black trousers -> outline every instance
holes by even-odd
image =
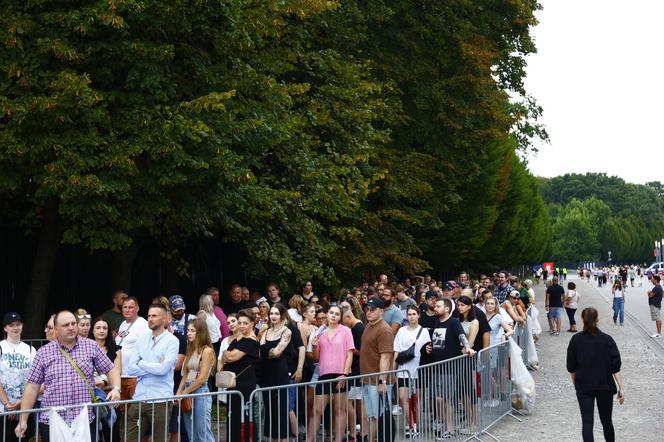
[[[582,421],[582,434],[584,442],[594,442],[593,432],[594,418],[594,402],[597,401],[598,412],[603,429],[604,437],[607,442],[615,442],[615,434],[612,420],[613,394],[607,391],[576,391],[581,413]]]

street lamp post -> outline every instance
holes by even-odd
[[[655,261],[658,262],[660,261],[661,252],[660,247],[660,241],[655,241]]]

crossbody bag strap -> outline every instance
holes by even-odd
[[[92,387],[89,381],[85,375],[75,362],[67,352],[60,348],[60,351],[83,380],[88,388],[93,403],[96,402],[96,396]]]
[[[121,346],[124,340],[128,335],[131,328],[134,324],[136,321],[136,320],[130,324],[126,331],[127,334],[122,338],[118,344],[119,345]]]
[[[417,343],[417,341],[419,338],[422,332],[423,328],[423,327],[420,326],[420,328],[416,337],[415,343],[416,341]]]

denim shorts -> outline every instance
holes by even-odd
[[[366,412],[367,418],[378,418],[386,407],[382,403],[383,400],[388,400],[390,405],[392,402],[392,385],[387,385],[387,392],[381,400],[376,385],[365,385],[362,386],[363,392],[363,400]]]
[[[551,317],[555,320],[557,320],[562,319],[564,311],[565,310],[561,307],[550,307],[549,312],[550,317]]]

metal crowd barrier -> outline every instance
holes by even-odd
[[[312,442],[317,441],[335,441],[364,440],[385,442],[403,438],[406,430],[406,422],[404,413],[397,404],[395,389],[397,385],[396,379],[401,378],[403,384],[409,386],[414,385],[407,369],[360,376],[350,376],[344,379],[344,387],[339,387],[338,379],[320,380],[312,382],[257,388],[250,396],[248,405],[250,420],[257,438],[264,440],[279,440],[286,439]],[[378,394],[378,376],[383,376],[387,379],[386,394]]]
[[[418,407],[419,436],[424,440],[443,440],[463,441],[473,438],[479,431],[479,424],[476,407],[477,399],[476,379],[477,375],[477,358],[464,355],[443,361],[421,366],[417,369],[418,391]]]
[[[511,414],[512,408],[512,388],[510,364],[509,342],[505,341],[482,350],[477,353],[477,373],[476,384],[477,392],[476,413],[478,417],[478,430],[474,438],[480,440],[480,435],[485,434],[493,439],[498,440],[488,430],[505,416],[512,415],[516,420],[520,420]]]
[[[115,442],[141,442],[144,434],[150,434],[153,442],[208,441],[209,429],[213,441],[236,442],[252,442],[260,440],[335,441],[367,440],[371,442],[390,442],[418,438],[423,441],[443,440],[464,441],[472,439],[480,440],[483,435],[496,439],[487,431],[506,415],[512,415],[509,344],[504,342],[482,350],[473,357],[462,356],[418,367],[413,378],[406,369],[346,378],[344,388],[337,389],[337,379],[269,387],[258,387],[251,393],[248,403],[239,391],[210,392],[142,401],[133,400],[117,402],[118,420],[110,425],[95,418],[92,427],[92,441]],[[4,431],[0,433],[3,442],[13,440],[6,432],[13,432],[20,415],[31,414],[33,432],[27,436],[36,442],[44,438],[45,427],[35,426],[34,422],[39,413],[49,413],[49,408],[0,413],[0,422]],[[183,397],[194,397],[192,413],[184,413],[176,406]],[[378,396],[378,375],[387,378],[386,394]],[[85,404],[55,408],[60,412],[71,409],[80,410]],[[94,411],[108,403],[87,404]],[[194,441],[187,438],[186,433],[195,434]],[[119,413],[126,406],[128,411]]]
[[[3,442],[16,440],[15,430],[21,415],[29,414],[28,430],[22,440],[38,442],[50,438],[43,433],[50,430],[45,424],[36,424],[41,414],[55,411],[63,417],[68,410],[73,410],[76,417],[86,407],[94,413],[94,419],[90,425],[91,442],[141,442],[147,434],[152,437],[152,442],[189,441],[210,441],[203,435],[210,434],[213,441],[236,441],[245,440],[245,401],[242,392],[232,390],[221,392],[210,392],[158,398],[149,401],[129,400],[122,401],[81,404],[48,408],[40,408],[0,413],[0,437]],[[101,407],[108,408],[110,404],[116,418],[114,422],[109,419],[103,420],[98,418]],[[192,398],[192,408],[190,412],[182,412],[180,405],[182,398]],[[225,399],[225,402],[213,400],[215,398]],[[64,442],[58,439],[50,442]]]

